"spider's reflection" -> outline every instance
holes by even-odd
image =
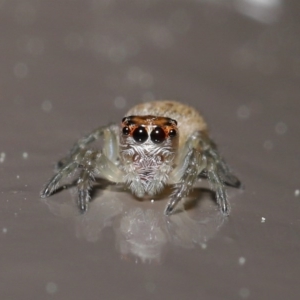
[[[83,214],[78,214],[75,204],[66,199],[66,202],[59,203],[52,198],[45,201],[51,211],[56,215],[72,218],[75,223],[76,237],[83,238],[90,242],[94,242],[98,241],[105,227],[112,227],[115,235],[117,247],[123,258],[129,258],[139,259],[143,262],[161,261],[164,254],[173,247],[192,248],[196,246],[206,247],[207,242],[218,230],[225,220],[215,203],[211,200],[212,196],[210,191],[205,189],[196,189],[191,195],[193,199],[200,197],[201,201],[192,201],[186,202],[185,210],[181,210],[167,218],[163,212],[168,198],[154,201],[137,201],[131,194],[124,192],[112,187],[108,187],[100,192],[100,195],[94,195],[88,211]],[[74,195],[74,202],[77,196]]]

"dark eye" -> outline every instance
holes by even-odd
[[[122,131],[123,135],[129,135],[130,131],[129,127],[123,127]]]
[[[176,130],[175,129],[171,129],[169,132],[169,135],[171,138],[176,136],[177,134]]]
[[[156,127],[151,133],[150,137],[151,137],[152,142],[157,143],[162,143],[165,139],[165,134],[164,130],[160,127]]]
[[[177,125],[177,121],[173,119],[172,120],[175,124],[176,125]]]
[[[133,137],[136,142],[141,143],[145,142],[148,138],[148,134],[146,129],[144,127],[140,126],[139,127],[135,129],[133,133]]]

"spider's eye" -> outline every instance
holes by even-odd
[[[144,127],[140,126],[134,130],[133,134],[133,138],[136,142],[141,143],[145,142],[148,138],[148,134],[146,129]]]
[[[176,130],[175,129],[171,129],[169,132],[169,136],[172,138],[176,136],[177,134]]]
[[[176,124],[174,125],[178,125],[177,121],[173,119],[171,120]]]
[[[165,135],[166,137],[164,130],[160,127],[156,127],[151,133],[150,137],[151,137],[152,142],[157,143],[162,143],[165,139]]]
[[[129,135],[130,131],[129,127],[123,127],[122,131],[123,135]]]

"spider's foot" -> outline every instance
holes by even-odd
[[[217,204],[218,202],[221,211],[224,216],[228,216],[230,213],[230,206],[227,200],[227,195],[225,190],[223,189],[225,188],[219,188],[216,192]]]
[[[48,184],[45,189],[41,191],[40,196],[42,198],[46,198],[50,196],[52,194],[53,190],[53,186],[50,184]]]
[[[167,206],[165,210],[165,215],[168,216],[172,214],[176,205],[178,201],[174,200],[172,201],[170,201]]]
[[[168,216],[172,214],[173,208],[172,208],[168,205],[165,210],[165,215]]]
[[[90,201],[90,196],[88,190],[79,190],[78,193],[78,206],[80,213],[83,213],[87,212],[88,209],[88,205]]]
[[[229,216],[230,212],[230,208],[228,207],[227,203],[222,203],[221,206],[221,211],[224,216]]]

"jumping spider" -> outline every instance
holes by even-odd
[[[165,210],[166,215],[171,214],[179,201],[188,195],[196,181],[201,177],[207,178],[216,195],[217,202],[224,215],[228,215],[230,211],[225,185],[240,187],[240,182],[230,171],[228,167],[218,152],[215,143],[209,138],[207,126],[201,115],[193,108],[175,101],[156,101],[137,105],[129,110],[120,124],[113,124],[98,128],[77,142],[73,147],[67,157],[58,162],[58,170],[41,193],[42,198],[50,196],[63,178],[71,174],[76,170],[80,171],[77,181],[78,203],[81,211],[86,211],[90,200],[89,190],[92,186],[92,182],[96,176],[106,179],[112,182],[124,184],[134,195],[141,198],[147,195],[151,197],[163,190],[166,185],[172,185],[174,190]],[[103,136],[104,143],[102,151],[89,150],[88,145]]]

